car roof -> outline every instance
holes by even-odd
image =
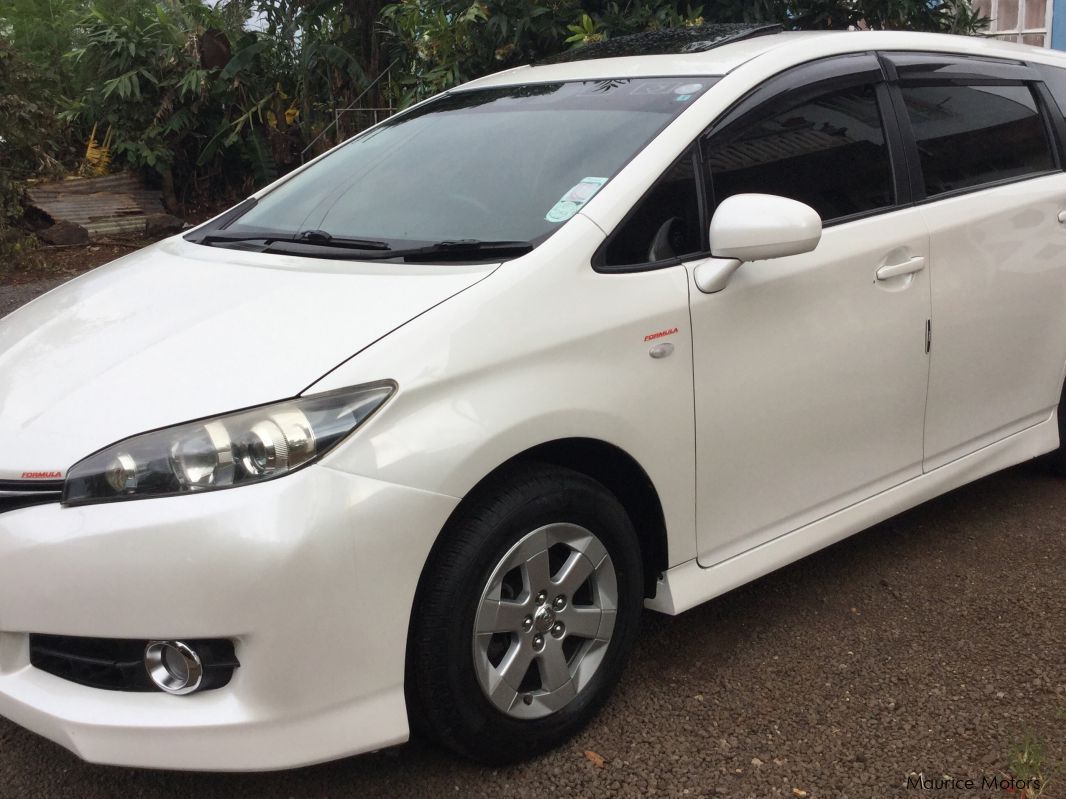
[[[696,75],[705,76],[725,75],[748,62],[771,53],[787,56],[797,64],[825,56],[846,52],[881,50],[895,51],[942,52],[1056,64],[1066,67],[1066,54],[1044,48],[1017,44],[987,37],[887,31],[792,31],[766,34],[722,43],[700,52],[625,56],[516,67],[464,84],[462,89],[564,81]]]

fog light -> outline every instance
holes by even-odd
[[[183,695],[191,693],[199,689],[203,678],[203,665],[196,651],[183,642],[177,641],[152,641],[145,647],[144,663],[152,682],[162,691],[176,695]]]

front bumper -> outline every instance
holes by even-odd
[[[409,731],[403,689],[406,636],[416,584],[431,547],[457,499],[315,466],[271,482],[197,495],[67,508],[50,504],[0,514],[0,714],[93,762],[169,769],[254,770],[297,767],[405,742]],[[226,687],[187,696],[109,691],[81,686],[35,669],[29,664],[29,633],[121,638],[234,638],[240,666]]]

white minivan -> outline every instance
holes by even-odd
[[[674,615],[956,486],[1058,448],[1066,354],[1066,55],[992,40],[909,33],[788,33],[762,28],[594,44],[557,62],[507,71],[461,86],[379,124],[209,222],[76,279],[0,321],[0,714],[94,761],[155,768],[247,770],[298,766],[399,744],[414,726],[462,755],[493,764],[531,755],[564,741],[606,701],[634,644],[643,607]]]

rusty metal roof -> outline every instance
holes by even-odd
[[[84,227],[92,239],[117,234],[145,232],[146,216],[166,213],[159,191],[147,189],[139,177],[130,172],[95,178],[73,178],[31,185],[25,191],[26,204],[47,216],[54,222],[67,221]]]

